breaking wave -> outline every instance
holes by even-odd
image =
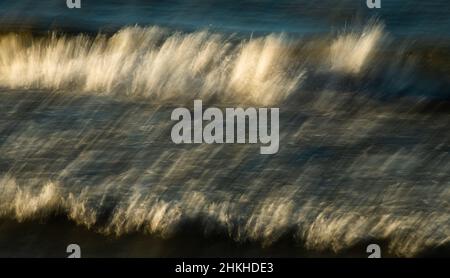
[[[110,37],[99,35],[94,38],[82,35],[74,37],[60,36],[53,34],[43,38],[25,37],[14,34],[0,37],[0,85],[8,88],[45,89],[82,92],[95,92],[103,94],[118,94],[136,96],[155,97],[159,99],[207,97],[216,94],[225,94],[229,97],[239,96],[244,100],[269,102],[275,99],[283,98],[294,90],[299,83],[304,73],[287,55],[293,46],[283,35],[271,35],[234,44],[226,37],[205,31],[189,34],[173,33],[158,27],[141,28],[137,27],[129,27],[121,30]]]
[[[280,33],[248,38],[203,31],[184,33],[157,27],[126,27],[111,35],[67,35],[56,33],[44,35],[11,33],[0,35],[0,86],[2,93],[0,116],[0,217],[20,222],[45,220],[59,214],[96,233],[117,237],[137,232],[170,238],[186,232],[185,225],[191,223],[205,234],[217,232],[237,242],[256,242],[264,246],[272,246],[284,238],[300,243],[309,250],[329,250],[339,253],[367,240],[386,241],[391,254],[402,256],[417,256],[430,249],[450,245],[448,130],[447,103],[403,100],[384,101],[366,96],[372,93],[384,96],[420,93],[428,97],[435,92],[448,98],[448,82],[442,66],[428,63],[429,51],[409,53],[404,45],[398,44],[385,53],[389,38],[381,24],[371,24],[361,30],[348,31],[327,37],[295,38]],[[254,145],[173,145],[170,140],[172,106],[164,102],[197,99],[234,101],[243,106],[248,102],[264,105],[284,102],[280,113],[280,150],[275,156],[260,157]]]
[[[200,222],[205,235],[219,230],[238,242],[253,241],[261,242],[264,246],[269,246],[286,236],[303,243],[307,249],[317,251],[330,250],[337,253],[352,247],[370,238],[387,241],[390,253],[399,256],[415,256],[431,248],[448,245],[450,241],[449,229],[450,214],[443,211],[436,211],[432,213],[418,211],[405,215],[384,212],[380,208],[364,206],[362,202],[357,210],[348,210],[344,203],[321,204],[311,200],[299,204],[293,198],[299,189],[280,190],[250,206],[251,193],[242,195],[237,199],[225,198],[221,201],[211,201],[200,191],[185,191],[180,198],[168,201],[163,199],[155,189],[137,190],[133,185],[128,193],[104,185],[99,188],[83,188],[78,194],[68,193],[66,188],[53,181],[40,185],[21,187],[14,178],[4,176],[0,182],[1,195],[0,216],[13,218],[20,222],[39,219],[45,219],[53,215],[64,214],[75,223],[102,234],[118,236],[136,232],[158,235],[167,238],[181,232],[184,224],[190,221]],[[408,192],[407,188],[384,192],[381,198],[399,199]],[[448,200],[450,193],[448,188],[439,194],[439,200]],[[106,203],[106,199],[114,199],[118,202],[112,206]]]
[[[306,49],[305,42],[280,34],[244,39],[203,31],[191,33],[174,32],[160,27],[127,27],[110,36],[99,34],[95,38],[87,35],[69,36],[54,33],[40,37],[22,34],[9,34],[0,36],[0,87],[14,89],[44,89],[62,91],[73,93],[91,93],[149,97],[160,99],[201,98],[206,99],[214,96],[226,99],[238,98],[242,102],[248,101],[266,104],[286,99],[289,95],[298,90],[307,73],[308,52],[318,52],[320,59],[315,66],[324,70],[356,74],[360,73],[372,58],[377,46],[383,38],[383,29],[381,25],[371,25],[359,32],[349,32],[340,35],[320,50]]]
[[[379,47],[383,40],[384,35],[383,32],[383,27],[380,25],[375,25],[365,29],[359,34],[357,33],[343,34],[333,41],[330,47],[330,54],[329,54],[331,69],[347,73],[360,73],[371,61],[375,52]]]

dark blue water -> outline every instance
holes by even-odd
[[[146,1],[142,0],[122,1],[108,0],[92,1],[82,0],[82,9],[67,9],[65,0],[48,0],[36,1],[26,0],[10,1],[2,0],[0,4],[0,16],[3,28],[13,25],[33,27],[42,29],[55,27],[79,30],[96,31],[100,29],[118,28],[128,24],[173,26],[184,29],[208,28],[236,32],[284,32],[300,34],[308,34],[333,30],[339,30],[350,25],[366,23],[369,19],[376,18],[386,24],[388,31],[400,36],[423,36],[435,38],[448,38],[450,29],[450,3],[445,0],[382,0],[382,9],[368,9],[365,0],[343,0],[339,1],[329,0],[263,0],[257,1],[241,0],[195,0],[191,1],[179,0],[160,1],[150,0]]]

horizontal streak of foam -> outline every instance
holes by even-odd
[[[71,91],[94,92],[102,94],[118,94],[136,96],[158,97],[158,99],[208,97],[217,94],[228,98],[238,97],[244,101],[254,101],[265,103],[284,98],[295,89],[304,74],[290,58],[289,54],[292,50],[292,43],[282,35],[274,35],[248,40],[237,44],[231,43],[230,38],[204,31],[189,34],[173,33],[158,27],[141,28],[137,27],[129,27],[119,31],[111,37],[100,35],[94,38],[82,35],[74,37],[60,36],[53,34],[43,38],[28,37],[15,34],[7,35],[0,38],[0,86],[11,88],[45,89]]]
[[[301,41],[289,39],[283,34],[275,34],[244,40],[205,31],[190,33],[179,33],[156,27],[126,27],[109,37],[101,34],[94,37],[85,35],[71,36],[52,34],[42,37],[13,34],[0,36],[0,87],[15,89],[44,89],[62,91],[150,97],[160,99],[186,99],[216,97],[267,104],[283,100],[298,89],[306,75],[305,63],[310,59],[309,54],[299,55],[303,50]],[[316,67],[353,74],[361,72],[370,60],[383,35],[381,26],[370,25],[360,33],[349,33],[341,35],[323,50],[318,43],[320,60]]]
[[[325,206],[310,201],[301,205],[289,198],[294,192],[281,191],[258,201],[250,210],[246,212],[248,196],[242,195],[239,200],[224,200],[220,202],[211,202],[203,193],[196,191],[186,191],[180,199],[165,201],[154,192],[132,191],[128,194],[120,196],[110,213],[106,213],[106,221],[100,219],[105,217],[105,211],[108,206],[103,200],[113,197],[115,190],[108,190],[108,186],[101,186],[100,189],[85,188],[78,194],[64,192],[64,187],[52,182],[32,187],[21,187],[12,177],[4,176],[0,181],[0,216],[12,217],[20,221],[35,219],[44,219],[52,215],[63,213],[76,223],[104,234],[118,236],[135,232],[142,232],[169,237],[178,232],[184,222],[200,220],[205,233],[215,230],[227,231],[230,237],[238,241],[258,241],[267,246],[286,236],[305,242],[305,247],[311,250],[330,250],[337,252],[347,249],[371,237],[380,240],[387,240],[391,253],[401,256],[414,256],[428,248],[449,244],[450,240],[449,230],[450,214],[444,211],[434,213],[416,212],[403,216],[378,212],[375,208],[362,206],[356,211],[348,211],[343,204],[329,204]],[[449,191],[445,190],[441,196],[443,200],[449,197]],[[400,192],[385,192],[386,196],[395,194],[399,196],[404,193]]]

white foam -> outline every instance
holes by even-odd
[[[369,65],[377,48],[380,44],[384,36],[382,25],[370,25],[363,29],[363,33],[353,32],[340,35],[331,44],[329,52],[329,58],[331,70],[336,71],[353,74],[359,74],[365,67]]]
[[[195,190],[187,191],[179,198],[167,201],[159,197],[158,188],[138,189],[132,186],[135,193],[120,195],[120,188],[113,189],[104,184],[95,189],[87,188],[76,194],[72,192],[65,193],[64,187],[52,182],[23,187],[18,185],[13,177],[4,176],[0,181],[0,216],[13,218],[19,221],[34,219],[42,219],[56,213],[65,213],[70,220],[105,235],[121,236],[132,232],[141,232],[169,237],[178,232],[183,233],[179,228],[182,222],[201,218],[202,228],[206,231],[219,228],[227,230],[230,237],[238,241],[256,241],[267,246],[272,244],[284,236],[297,238],[305,242],[305,247],[312,250],[329,250],[339,252],[371,237],[380,240],[387,239],[390,253],[402,256],[414,256],[424,250],[450,243],[449,227],[450,217],[448,211],[436,210],[432,213],[424,211],[412,211],[407,215],[395,213],[396,207],[384,212],[376,207],[364,206],[364,200],[359,204],[352,204],[353,209],[349,210],[345,202],[324,203],[311,200],[301,203],[293,199],[300,187],[289,187],[282,190],[276,190],[264,198],[251,201],[257,188],[251,186],[249,192],[236,199],[224,195],[222,201],[211,201],[205,194]],[[102,200],[105,196],[115,196],[118,202],[105,221],[100,222],[97,216],[106,210]],[[396,191],[385,191],[383,197],[397,199],[406,194],[403,189]],[[448,196],[448,190],[441,193],[442,201]]]
[[[109,38],[102,35],[92,38],[82,35],[71,37],[52,35],[43,39],[17,35],[9,35],[0,37],[0,86],[9,88],[46,89],[79,93],[118,94],[122,95],[156,97],[160,99],[175,98],[192,98],[199,96],[206,98],[213,95],[263,103],[268,103],[285,98],[295,89],[304,74],[302,70],[292,71],[294,61],[289,58],[291,42],[283,36],[271,35],[235,44],[230,42],[229,38],[205,31],[187,34],[173,33],[158,27],[129,27],[121,30]]]

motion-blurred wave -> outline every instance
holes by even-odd
[[[127,27],[113,34],[85,35],[8,33],[0,36],[0,174],[0,216],[20,222],[45,221],[56,215],[61,215],[93,232],[109,236],[121,236],[133,233],[151,234],[167,238],[186,233],[186,225],[193,224],[200,232],[199,237],[217,233],[238,242],[255,242],[264,246],[271,246],[286,238],[309,250],[340,253],[368,240],[386,242],[391,255],[416,256],[437,248],[449,246],[450,236],[450,180],[448,92],[448,49],[393,39],[378,22],[357,30],[300,38],[282,34],[245,37],[208,31],[180,32],[158,27]],[[237,106],[262,105],[280,107],[280,152],[273,156],[259,156],[253,145],[174,145],[170,139],[170,112],[181,102],[198,98],[221,107],[231,103]]]

